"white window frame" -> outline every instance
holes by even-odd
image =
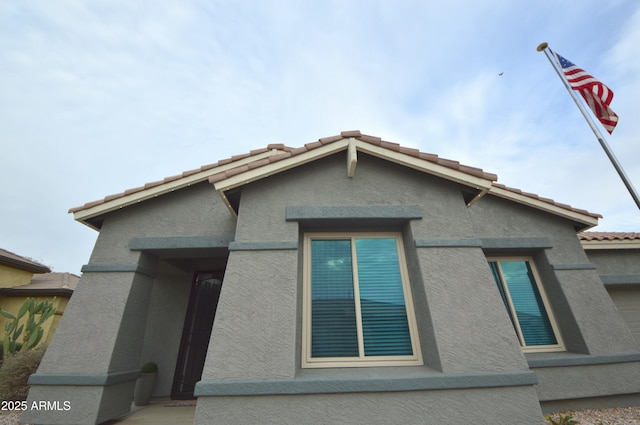
[[[314,232],[304,234],[303,273],[302,338],[302,368],[353,367],[396,366],[410,366],[423,365],[422,353],[420,348],[418,330],[409,280],[408,272],[401,234],[396,232]],[[405,302],[406,313],[413,355],[407,356],[364,356],[364,339],[363,335],[358,283],[356,254],[354,244],[355,238],[395,238],[401,278]],[[329,357],[315,358],[311,357],[311,338],[312,334],[311,321],[311,240],[352,240],[352,274],[354,286],[354,292],[359,349],[360,353],[359,357]]]
[[[515,330],[518,339],[524,353],[538,352],[552,352],[565,351],[564,343],[548,299],[532,257],[526,256],[498,256],[496,257],[487,257],[487,261],[497,263],[497,269],[501,280],[501,284],[507,298],[508,308]],[[540,345],[527,345],[524,339],[519,321],[511,297],[500,263],[510,261],[522,261],[527,262],[532,272],[534,282],[538,290],[556,340],[558,344]]]

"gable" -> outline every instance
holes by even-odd
[[[264,149],[237,156],[200,169],[191,171],[115,195],[70,210],[74,215],[75,219],[97,229],[100,227],[99,216],[114,210],[177,190],[198,182],[207,181],[212,184],[232,215],[238,215],[239,189],[248,184],[338,153],[344,153],[344,174],[352,179],[357,173],[359,155],[364,154],[380,158],[411,169],[453,182],[461,186],[466,205],[470,207],[486,195],[498,197],[559,216],[572,221],[577,231],[595,226],[600,215],[591,213],[532,194],[497,183],[497,176],[474,167],[465,166],[455,161],[440,158],[436,155],[425,153],[355,131],[348,131],[336,136],[321,139],[298,148],[290,148],[283,145],[270,145]]]

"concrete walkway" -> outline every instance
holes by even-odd
[[[165,406],[171,402],[171,400],[153,402],[145,406],[132,406],[132,412],[118,419],[106,422],[104,425],[150,425],[154,424],[163,425],[191,425],[194,423],[195,411],[195,406]]]

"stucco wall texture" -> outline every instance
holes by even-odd
[[[227,261],[224,280],[201,382],[196,387],[198,424],[279,423],[374,423],[543,423],[540,400],[609,397],[620,393],[640,394],[638,381],[615,387],[622,376],[640,372],[638,360],[617,361],[617,356],[639,350],[581,247],[571,221],[489,195],[467,208],[458,184],[359,152],[355,177],[347,177],[346,154],[342,152],[242,186],[237,219],[207,182],[107,214],[89,263],[35,379],[30,398],[43,398],[57,390],[82,410],[71,418],[31,413],[22,418],[30,423],[93,423],[128,407],[128,398],[113,390],[131,391],[137,368],[150,357],[160,363],[163,377],[155,395],[166,395],[171,384],[192,274],[205,261]],[[308,370],[300,368],[302,269],[302,237],[305,231],[398,231],[403,235],[424,366]],[[543,353],[544,362],[576,354],[587,359],[586,365],[530,364],[541,357],[523,353],[486,262],[486,255],[532,255],[539,269],[569,353]],[[204,236],[231,242],[226,258],[175,259],[178,251],[131,249],[132,240],[160,238],[199,238]],[[384,206],[406,206],[420,211],[421,218],[389,217],[362,219],[349,215],[351,207],[384,210]],[[301,218],[287,219],[287,207],[331,207],[340,214]],[[367,377],[376,375],[378,385],[388,379],[394,390],[366,391]],[[584,392],[572,391],[586,379],[602,383]],[[589,367],[590,357],[599,356],[601,367]]]

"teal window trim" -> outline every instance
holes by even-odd
[[[401,235],[397,233],[307,233],[304,239],[303,333],[302,368],[404,365],[423,365],[418,339],[417,329]]]
[[[532,259],[528,257],[489,257],[488,261],[490,270],[520,343],[524,352],[559,351],[565,351],[564,346],[555,320],[543,287],[540,283],[540,279]]]

